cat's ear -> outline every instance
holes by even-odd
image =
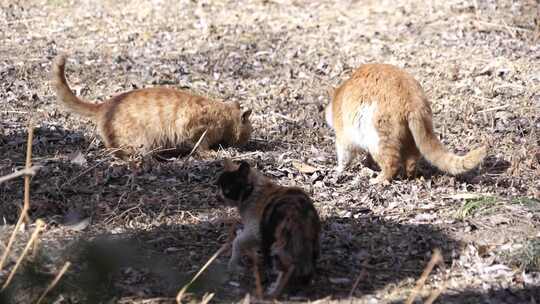
[[[242,122],[244,123],[248,121],[249,119],[250,114],[251,116],[252,110],[250,109],[245,110],[242,114]]]
[[[245,162],[247,161],[242,161],[240,164],[239,169],[238,167],[238,172],[241,176],[246,177],[249,175],[250,167],[249,163]]]
[[[223,166],[225,171],[230,171],[234,170],[234,165],[232,161],[228,158],[225,158],[223,161]]]

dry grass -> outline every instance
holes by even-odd
[[[36,122],[33,163],[42,167],[32,179],[32,203],[29,209],[29,219],[43,218],[47,223],[33,261],[25,261],[0,301],[8,298],[26,302],[39,298],[68,259],[73,264],[43,301],[52,301],[61,296],[73,302],[100,296],[99,302],[115,298],[120,303],[174,303],[177,292],[226,241],[233,210],[217,204],[213,182],[220,167],[217,158],[246,159],[283,184],[301,186],[312,195],[323,220],[322,254],[314,286],[294,295],[293,301],[402,302],[410,295],[434,248],[440,248],[446,265],[434,270],[417,296],[428,300],[431,291],[447,286],[437,300],[443,304],[488,299],[495,303],[523,303],[538,295],[535,278],[540,220],[540,59],[538,3],[534,1],[388,1],[141,1],[0,1],[0,121],[0,177],[25,168],[26,119],[31,113]],[[436,130],[449,149],[461,153],[485,141],[490,145],[489,157],[479,170],[456,178],[440,173],[425,163],[420,166],[421,179],[395,181],[389,186],[368,186],[369,173],[361,161],[340,178],[334,174],[333,136],[325,124],[321,109],[328,101],[327,90],[343,81],[358,64],[374,61],[392,63],[409,70],[421,83],[432,103]],[[101,100],[117,92],[151,85],[169,85],[229,101],[237,100],[253,109],[254,137],[246,149],[221,149],[203,156],[160,162],[145,156],[125,163],[112,157],[104,148],[91,123],[67,112],[56,103],[48,81],[50,60],[61,51],[70,54],[67,75],[75,90],[89,100]],[[231,279],[225,274],[226,254],[216,259],[188,291],[196,302],[206,293],[215,295],[210,302],[254,301],[244,296],[255,288],[250,272]],[[5,245],[17,222],[24,199],[22,178],[0,183],[0,244]],[[32,233],[28,229],[18,235],[0,278],[4,282]],[[83,293],[73,283],[93,285],[95,293]],[[103,266],[103,273],[93,273],[84,265]],[[29,287],[28,275],[41,279]],[[95,253],[88,256],[80,247]]]

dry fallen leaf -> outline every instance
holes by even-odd
[[[86,158],[85,157],[82,153],[82,152],[78,150],[76,151],[70,155],[69,154],[69,159],[71,163],[81,166],[86,166],[87,162]]]
[[[308,165],[307,164],[293,161],[293,165],[299,172],[309,174],[315,173],[318,169],[312,166]]]

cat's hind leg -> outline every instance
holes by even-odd
[[[354,150],[349,144],[338,141],[336,141],[336,145],[337,165],[336,170],[339,174],[340,173],[344,172],[346,168],[347,168],[354,158],[355,154]]]
[[[386,142],[382,141],[378,153],[372,155],[374,159],[377,163],[381,169],[381,171],[377,177],[370,180],[370,184],[377,184],[382,183],[387,184],[396,176],[399,171],[401,163],[401,158],[399,146],[398,144],[391,142]]]
[[[417,163],[421,156],[420,152],[419,151],[416,147],[417,146],[413,146],[413,147],[406,150],[403,156],[403,165],[407,178],[414,178],[416,175]]]

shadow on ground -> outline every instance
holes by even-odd
[[[38,296],[52,279],[55,273],[50,270],[52,264],[57,268],[69,259],[73,265],[48,299],[52,300],[59,296],[89,303],[102,302],[135,296],[145,298],[165,297],[172,303],[177,292],[227,239],[229,225],[203,222],[196,225],[159,226],[149,231],[130,231],[125,233],[100,235],[80,234],[78,238],[55,239],[50,243],[42,242],[42,250],[34,262],[25,263],[8,290],[2,294],[3,303],[12,303],[28,301]],[[427,262],[433,249],[442,248],[446,263],[450,265],[458,244],[443,233],[427,225],[407,225],[387,221],[367,215],[361,219],[339,218],[328,218],[323,222],[322,243],[322,253],[318,266],[318,274],[311,286],[293,295],[298,299],[318,299],[326,297],[341,299],[348,297],[355,279],[364,270],[366,275],[353,293],[353,297],[371,293],[389,284],[395,284],[407,278],[417,278]],[[200,296],[206,292],[215,293],[215,302],[239,301],[254,288],[251,272],[247,271],[231,283],[225,266],[229,256],[228,252],[217,259],[203,277],[194,284],[190,290]]]
[[[530,287],[516,288],[511,288],[491,289],[487,291],[473,290],[468,290],[459,292],[447,293],[449,292],[444,293],[438,297],[435,303],[456,304],[536,304],[540,298],[540,289],[536,286],[528,286]],[[392,302],[392,304],[397,304],[403,302]]]
[[[174,298],[177,291],[191,279],[196,272],[220,245],[220,229],[206,223],[194,226],[165,226],[159,227],[150,232],[136,231],[114,234],[104,234],[98,235],[82,234],[74,238],[55,239],[49,242],[43,241],[37,255],[24,263],[22,268],[18,271],[9,287],[0,294],[0,303],[30,303],[36,300],[56,275],[51,270],[52,266],[58,270],[66,261],[71,261],[71,266],[55,289],[50,294],[46,299],[52,302],[61,295],[65,300],[83,303],[103,303],[126,297],[135,296],[147,298],[162,296]],[[190,292],[212,291],[223,282],[224,273],[219,266],[212,266],[211,275],[205,275],[191,287]]]

